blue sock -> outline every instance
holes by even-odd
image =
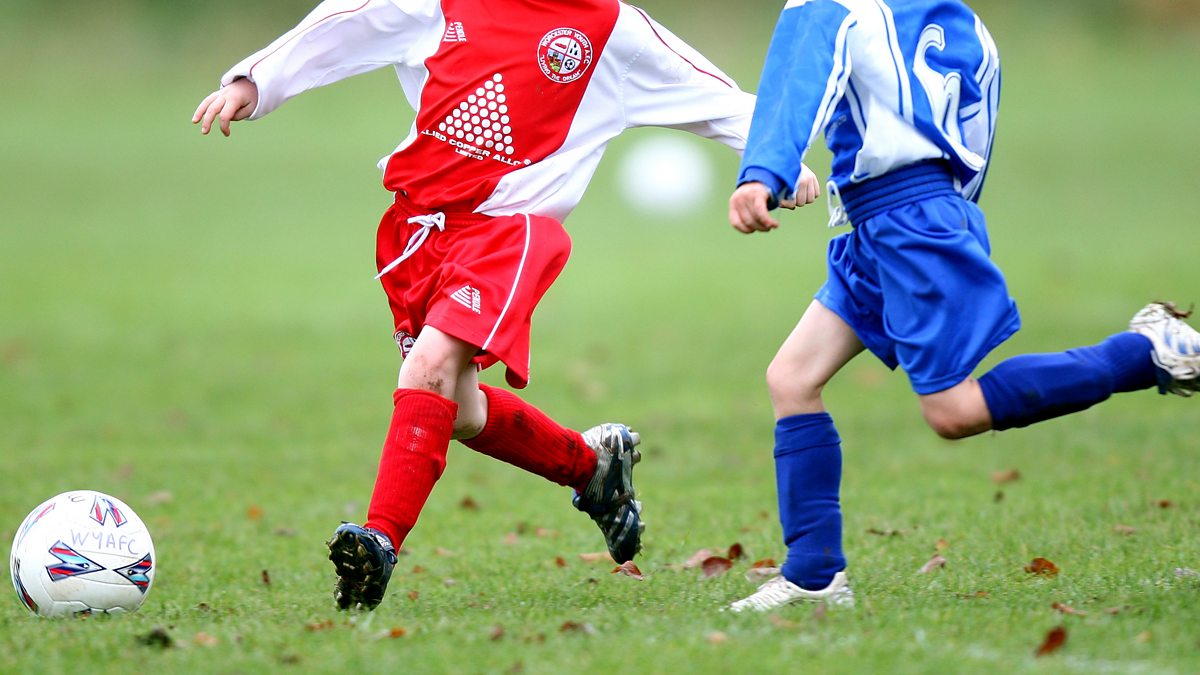
[[[1157,369],[1151,357],[1152,343],[1143,335],[1127,332],[1111,336],[1100,344],[1057,353],[1024,355],[1005,360],[978,380],[993,421],[993,430],[1021,427],[1085,409],[1108,398],[1111,394],[1145,389],[1157,385]]]
[[[819,590],[827,587],[837,572],[846,568],[846,562],[842,548],[842,521],[839,498],[842,461],[839,436],[830,414],[823,412],[790,416],[778,420],[775,431],[776,443],[774,450],[780,518],[788,551],[781,573],[789,581],[809,590]]]

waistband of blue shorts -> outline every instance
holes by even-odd
[[[849,220],[854,224],[859,224],[872,217],[888,210],[930,197],[944,195],[958,195],[950,166],[945,160],[926,160],[902,167],[875,178],[860,183],[848,185],[841,189],[841,198]]]

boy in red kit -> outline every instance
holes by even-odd
[[[301,92],[383,66],[393,66],[417,116],[407,138],[381,164],[385,186],[397,196],[378,227],[377,266],[395,321],[395,338],[404,356],[393,412],[365,525],[342,524],[327,544],[338,576],[334,595],[339,608],[374,608],[382,599],[400,547],[444,468],[450,439],[575,490],[573,504],[599,524],[614,560],[629,561],[640,549],[643,526],[631,478],[639,436],[622,424],[603,424],[582,433],[564,428],[511,392],[479,383],[478,370],[502,361],[509,385],[522,389],[529,380],[529,337],[532,312],[568,260],[570,240],[560,224],[580,200],[608,142],[628,127],[659,126],[682,129],[742,150],[754,101],[715,66],[637,8],[612,0],[332,0],[322,3],[296,27],[225,73],[221,87],[203,100],[192,117],[206,135],[215,123],[228,136],[231,121],[260,118]],[[816,179],[806,171],[802,201],[816,198]]]

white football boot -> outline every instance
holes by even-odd
[[[830,607],[851,608],[855,605],[854,594],[849,585],[845,571],[839,571],[826,588],[814,591],[804,589],[789,581],[781,575],[773,578],[763,584],[751,595],[728,606],[728,610],[737,613],[749,610],[762,612],[779,608],[790,604],[806,602],[823,602]]]
[[[1159,383],[1159,393],[1170,393],[1187,397],[1200,390],[1200,333],[1183,321],[1192,312],[1181,312],[1170,302],[1154,302],[1141,309],[1131,320],[1129,326],[1130,331],[1146,336],[1153,344],[1152,357],[1160,372]]]

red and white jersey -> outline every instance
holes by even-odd
[[[612,0],[326,0],[293,29],[232,68],[221,78],[224,85],[242,76],[256,82],[260,100],[250,119],[260,118],[301,92],[384,66],[393,66],[416,116],[408,137],[380,163],[387,188],[430,210],[478,212],[490,215],[535,214],[563,220],[580,200],[608,142],[627,128],[650,126],[677,128],[719,141],[742,152],[755,99],[700,54],[636,7]]]

